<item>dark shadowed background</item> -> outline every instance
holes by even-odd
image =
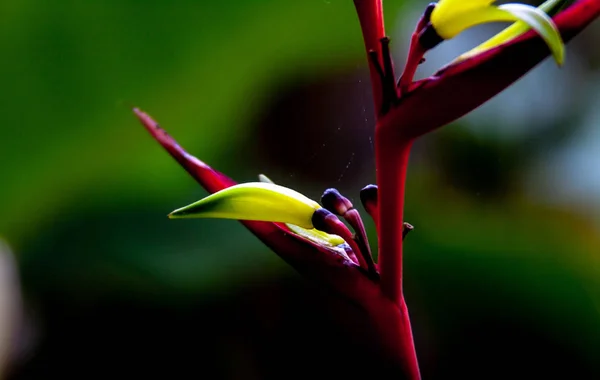
[[[326,187],[336,187],[359,205],[358,190],[375,180],[373,149],[373,110],[360,29],[351,0],[257,1],[168,1],[110,0],[101,2],[0,1],[0,231],[0,370],[9,347],[7,379],[122,377],[145,378],[270,379],[304,378],[323,373],[335,378],[367,373],[366,378],[383,378],[381,366],[327,312],[328,294],[299,276],[234,220],[167,220],[168,212],[207,195],[146,133],[129,110],[135,104],[154,116],[188,151],[239,181],[255,181],[259,172],[316,200]],[[549,60],[513,87],[467,117],[420,140],[414,150],[408,180],[406,219],[417,228],[407,238],[405,253],[405,292],[411,312],[417,349],[424,378],[600,378],[600,24],[596,23],[568,46],[566,65],[559,69]],[[403,61],[410,33],[427,1],[386,0],[386,22],[398,64]],[[419,74],[425,76],[499,29],[493,26],[477,28],[431,53]],[[365,213],[372,242],[376,235]]]

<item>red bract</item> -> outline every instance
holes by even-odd
[[[397,85],[383,22],[383,10],[381,0],[354,0],[370,61],[370,71],[377,114],[375,141],[378,193],[376,203],[371,201],[367,206],[369,213],[375,216],[380,250],[378,267],[381,279],[370,276],[354,262],[325,247],[296,234],[283,224],[246,221],[241,222],[283,259],[301,273],[333,290],[348,304],[353,305],[356,314],[369,320],[361,338],[385,359],[398,365],[407,379],[420,379],[408,313],[402,290],[402,245],[404,189],[410,147],[417,137],[441,127],[471,111],[510,85],[550,54],[542,39],[532,32],[468,59],[448,66],[426,79],[413,83],[414,70],[427,50],[419,44],[418,33],[426,22],[426,17],[420,20],[411,41],[411,48],[403,76]],[[135,108],[135,113],[154,138],[208,191],[212,193],[234,185],[234,181],[186,152],[145,113]],[[565,42],[572,38],[600,14],[600,0],[580,0],[554,18]],[[353,318],[347,314],[341,321]]]
[[[405,342],[392,337],[402,336],[400,311],[390,300],[382,295],[378,282],[370,278],[354,263],[343,258],[333,251],[293,233],[284,225],[277,223],[246,221],[240,221],[264,243],[301,274],[332,289],[345,300],[352,309],[361,310],[358,320],[366,315],[370,325],[365,329],[354,332],[368,345],[391,363],[399,363],[395,353],[403,351],[398,345]],[[176,161],[202,186],[209,192],[213,193],[236,184],[233,180],[188,153],[147,114],[136,108],[134,112],[144,126],[155,140],[159,142]],[[347,315],[339,322],[352,324],[356,323],[351,315]]]

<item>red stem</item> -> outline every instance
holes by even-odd
[[[421,379],[420,371],[414,343],[408,309],[403,296],[400,309],[402,321],[403,335],[404,339],[402,341],[402,353],[405,359],[403,363],[405,372],[408,379],[417,380]]]
[[[381,44],[380,40],[385,36],[383,13],[382,0],[353,0],[357,11],[367,53],[370,51],[376,51],[380,62],[382,58],[381,53]],[[382,105],[382,83],[372,61],[368,59],[374,101],[376,110],[380,110]]]
[[[379,243],[379,267],[381,275],[380,287],[382,294],[396,304],[400,311],[401,334],[398,338],[400,350],[397,354],[401,361],[408,379],[413,380],[421,379],[414,345],[408,312],[402,292],[402,238],[405,179],[412,140],[404,139],[401,144],[395,132],[396,124],[386,127],[383,123],[398,121],[383,117],[378,120],[375,134],[378,195],[378,215],[377,220]],[[381,51],[381,40],[385,35],[381,0],[354,0],[362,31],[367,52],[376,50],[379,60],[383,62]],[[381,78],[373,62],[369,59],[369,64],[375,109],[382,109],[383,94]]]
[[[378,124],[375,137],[376,151],[377,182],[379,191],[378,198],[379,220],[379,265],[381,273],[381,287],[383,294],[399,306],[402,299],[402,237],[405,182],[409,156],[412,141],[404,140],[400,141],[387,133],[390,129]]]
[[[384,117],[377,126],[376,133],[376,157],[378,192],[379,226],[379,255],[380,285],[382,294],[399,306],[402,326],[401,347],[403,352],[399,353],[402,358],[406,373],[409,379],[420,379],[419,369],[412,334],[408,311],[403,295],[402,282],[402,243],[403,215],[405,191],[405,182],[412,140],[404,139],[399,139],[395,132],[396,128],[390,128],[383,123],[391,119]]]
[[[409,91],[414,79],[415,74],[421,62],[421,59],[424,57],[425,51],[421,45],[418,41],[418,35],[415,31],[412,36],[409,51],[403,73],[399,81],[400,95],[401,96],[405,94]]]
[[[427,23],[429,22],[430,14],[433,8],[430,4],[418,22],[415,30],[412,35],[406,63],[398,85],[400,89],[400,96],[408,92],[413,81],[416,72],[426,52],[419,40],[419,34],[421,30],[426,27]]]
[[[400,308],[401,328],[401,350],[400,354],[406,375],[410,379],[420,379],[420,375],[408,310],[403,294],[402,280],[403,242],[403,219],[406,177],[410,152],[413,141],[398,133],[398,120],[388,117],[384,117],[378,122],[376,130],[376,165],[377,169],[379,224],[379,255],[380,285],[383,295],[394,302]]]

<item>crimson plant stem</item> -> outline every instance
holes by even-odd
[[[385,37],[385,33],[382,0],[354,0],[355,6],[359,20],[367,52],[372,51],[377,52],[377,56],[381,59],[381,38]],[[369,68],[375,106],[376,111],[381,109],[382,101],[382,84],[380,80],[379,75],[373,64],[373,62],[369,61]]]
[[[404,141],[400,142],[392,140],[390,136],[386,136],[386,129],[378,126],[375,133],[377,180],[378,187],[379,217],[379,264],[381,275],[381,292],[400,307],[402,297],[402,238],[403,216],[406,174],[412,141]]]
[[[407,307],[404,299],[402,285],[402,237],[405,188],[406,176],[412,140],[407,139],[399,141],[396,136],[388,136],[390,129],[378,124],[376,130],[375,138],[378,193],[379,224],[379,258],[378,262],[381,278],[380,286],[382,294],[394,302],[400,310],[402,336],[397,337],[401,342],[402,351],[400,355],[405,372],[409,379],[420,379],[420,375],[416,353],[412,336],[412,331]]]
[[[378,194],[378,214],[376,223],[378,232],[379,250],[378,266],[381,278],[380,287],[382,294],[396,305],[400,312],[400,336],[395,337],[399,343],[399,357],[407,378],[411,380],[421,379],[414,345],[408,311],[402,292],[402,239],[405,181],[412,139],[399,139],[395,132],[395,126],[386,126],[385,123],[395,121],[379,114],[383,101],[383,84],[373,62],[369,59],[369,66],[376,116],[375,142]],[[376,51],[378,60],[383,61],[381,40],[385,35],[382,0],[354,0],[367,52]]]

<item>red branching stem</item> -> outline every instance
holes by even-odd
[[[418,41],[418,35],[415,31],[412,36],[409,50],[406,63],[401,77],[398,85],[401,96],[405,94],[409,91],[414,78],[416,72],[423,58],[426,51]]]
[[[386,131],[393,131],[394,129],[381,125],[389,119],[379,114],[384,108],[384,85],[381,70],[376,64],[377,60],[370,59],[369,64],[375,108],[378,113],[378,119],[375,134],[376,146],[377,183],[379,188],[377,221],[379,242],[379,261],[378,265],[381,275],[380,287],[382,294],[396,305],[400,312],[400,335],[396,337],[400,352],[396,353],[403,367],[407,378],[413,380],[421,379],[414,346],[408,313],[402,292],[402,221],[404,198],[405,179],[411,142],[407,141],[402,146],[398,146],[398,140],[395,136],[387,141]],[[385,33],[381,0],[354,0],[361,26],[367,52],[375,52],[370,54],[385,63],[389,56],[384,56],[382,47],[387,46],[384,39]],[[393,68],[390,72],[384,72],[385,75],[393,75]],[[409,78],[411,82],[415,72]]]
[[[358,15],[361,28],[367,53],[373,51],[377,53],[377,57],[381,58],[381,45],[380,41],[385,35],[382,0],[354,0],[355,7]],[[369,67],[375,106],[376,111],[382,108],[382,84],[375,66],[371,60],[369,60]]]
[[[416,32],[413,36],[406,67],[400,82],[400,99],[391,110],[378,117],[375,134],[378,195],[378,224],[380,285],[382,295],[396,304],[400,311],[399,348],[402,352],[398,353],[409,379],[420,379],[408,313],[402,290],[402,233],[406,174],[411,146],[415,138],[442,126],[469,112],[503,90],[547,56],[549,51],[541,39],[532,32],[473,58],[451,66],[428,79],[413,84],[414,73],[425,52]],[[600,14],[600,0],[581,0],[554,19],[566,42]],[[371,77],[377,82],[377,71],[371,70]],[[417,30],[422,29],[422,25],[418,25]]]
[[[416,72],[426,52],[419,40],[419,34],[426,26],[429,20],[429,18],[434,6],[430,4],[418,22],[415,30],[412,35],[406,63],[398,85],[400,92],[400,96],[408,92],[413,81]]]

